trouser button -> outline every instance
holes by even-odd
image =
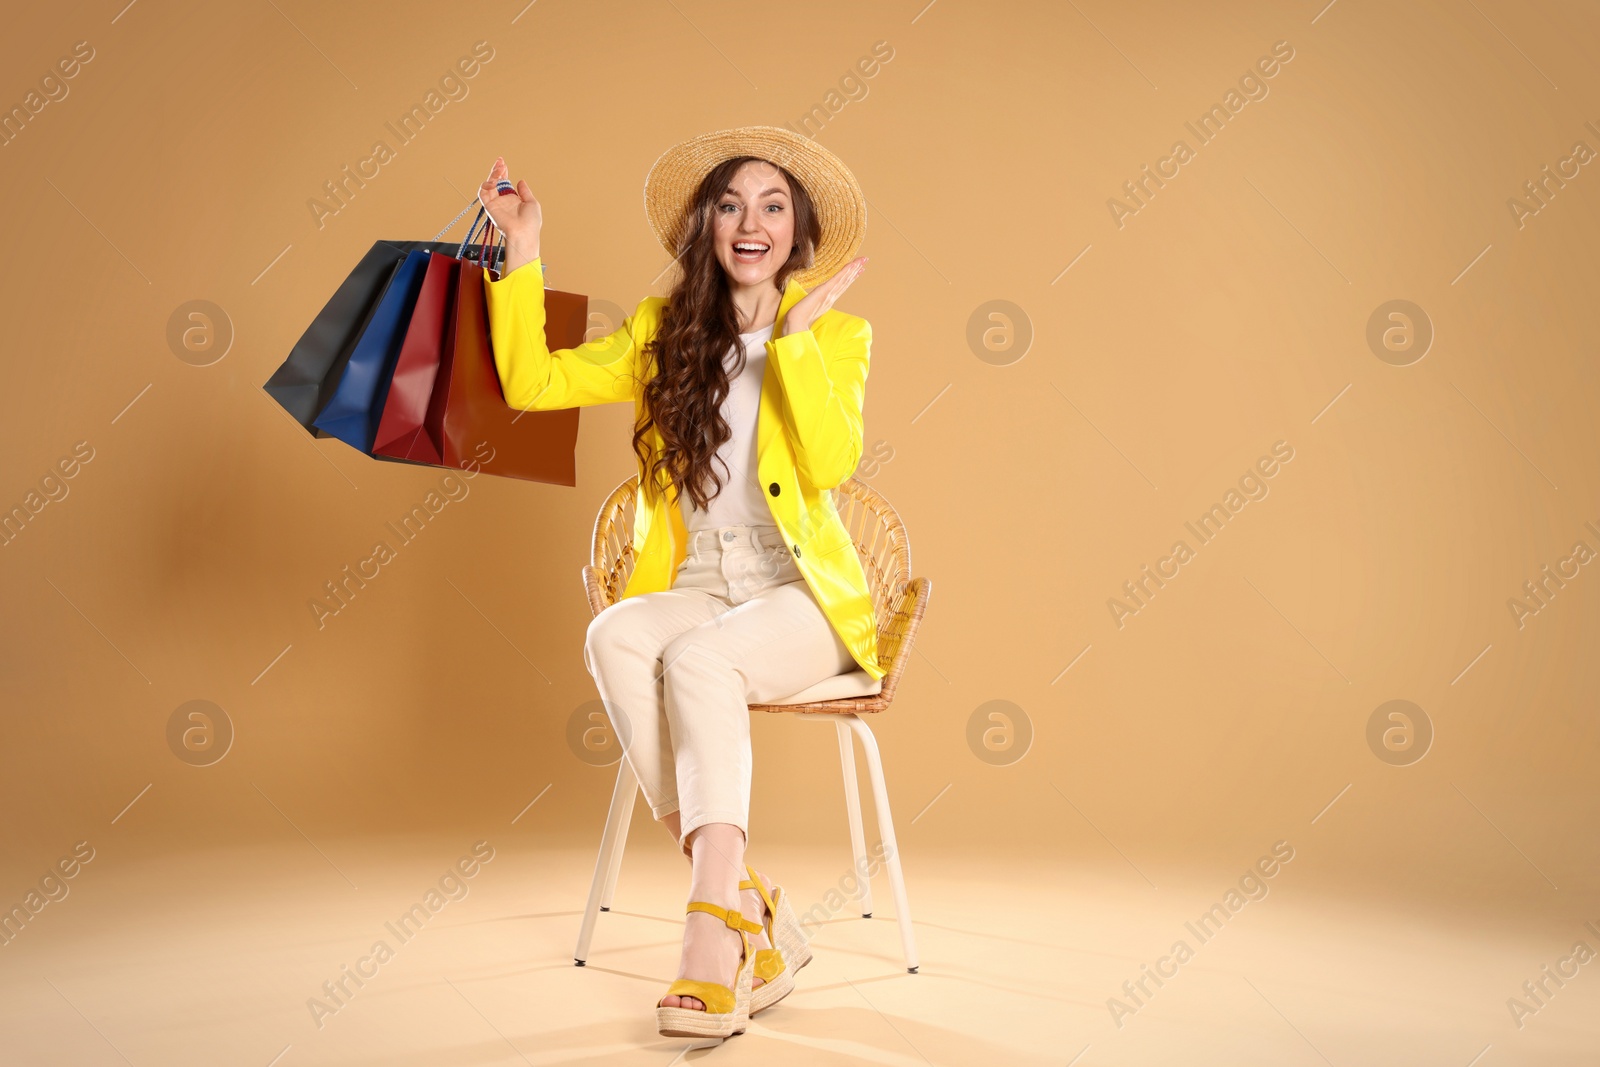
[[[723,535],[724,541],[730,542],[734,540],[736,535],[733,531],[725,531]]]

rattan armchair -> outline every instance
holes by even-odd
[[[929,598],[932,583],[925,577],[912,578],[909,538],[896,511],[879,492],[852,476],[833,491],[835,505],[854,542],[871,590],[878,627],[878,658],[886,669],[880,692],[867,696],[792,704],[751,704],[751,710],[795,714],[806,721],[833,721],[837,731],[855,871],[870,871],[863,827],[852,736],[860,741],[867,764],[883,851],[908,970],[914,974],[919,967],[901,864],[881,760],[875,737],[861,715],[887,710],[911,653],[914,638]],[[636,473],[617,487],[600,508],[594,528],[592,560],[581,572],[591,608],[595,616],[616,602],[633,570],[632,529],[640,479]],[[621,760],[574,958],[578,967],[585,964],[598,913],[610,909],[639,783],[625,758]],[[870,919],[873,909],[870,876],[856,878],[862,916]]]

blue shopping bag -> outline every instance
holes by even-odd
[[[406,254],[368,318],[345,366],[334,393],[313,422],[313,426],[369,455],[388,394],[389,385],[429,261],[429,251],[414,249]]]

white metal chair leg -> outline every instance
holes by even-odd
[[[620,860],[621,844],[625,837],[638,787],[638,780],[626,758],[619,761],[619,770],[597,859],[590,891],[582,920],[574,957],[576,966],[584,967],[603,896],[609,896],[608,884],[614,879],[616,863]]]
[[[888,869],[908,971],[915,974],[919,967],[910,912],[883,768],[876,740],[868,725],[853,713],[843,716],[862,744],[878,816],[880,837],[884,847]]]
[[[868,869],[858,783],[855,768],[852,736],[842,717],[835,716],[851,841],[853,862],[853,871],[857,872],[859,910],[864,918],[870,918],[873,911],[871,879],[859,873]]]
[[[620,822],[617,833],[617,839],[613,847],[612,855],[600,902],[600,911],[610,911],[635,807],[635,800],[631,796],[622,808]]]

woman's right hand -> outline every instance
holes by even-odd
[[[501,277],[540,256],[540,234],[542,227],[542,208],[525,180],[517,180],[514,193],[499,194],[496,190],[497,182],[508,177],[508,169],[503,157],[497,157],[488,178],[480,187],[479,199],[496,227],[505,235],[506,255]]]

